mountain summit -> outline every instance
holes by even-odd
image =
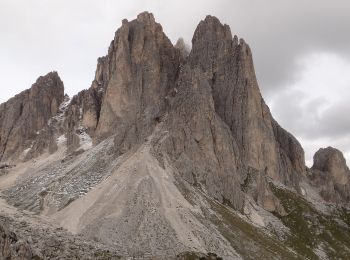
[[[0,187],[3,207],[0,234],[1,256],[10,259],[63,259],[112,259],[133,257],[139,259],[307,259],[350,258],[349,201],[350,172],[340,151],[333,148],[322,149],[316,153],[314,166],[310,169],[305,166],[304,152],[299,142],[275,121],[261,95],[255,74],[251,49],[244,40],[232,35],[230,27],[222,24],[216,17],[208,16],[200,22],[193,36],[191,51],[181,39],[174,47],[151,13],[144,12],[131,21],[123,20],[122,25],[117,31],[106,56],[99,58],[94,79],[90,88],[82,91],[71,99],[64,95],[63,83],[56,72],[40,77],[33,86],[0,106]],[[92,242],[89,249],[82,248],[80,244]],[[21,216],[21,222],[16,220],[15,215]]]

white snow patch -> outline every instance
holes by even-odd
[[[67,139],[64,134],[60,136],[59,136],[56,141],[57,141],[57,145],[61,145],[66,144],[64,143],[68,140]]]
[[[52,123],[55,122],[63,122],[65,118],[65,112],[66,112],[71,101],[71,99],[67,96],[66,96],[63,102],[60,104],[58,113],[48,121],[48,125],[51,126]]]
[[[79,134],[80,142],[80,147],[77,149],[89,150],[93,145],[91,137],[85,132],[87,131],[83,131]]]
[[[61,112],[66,110],[68,107],[71,101],[71,99],[67,96],[61,104],[59,108],[59,109]]]
[[[23,154],[24,156],[28,154],[28,152],[33,148],[31,147],[28,148],[23,151]]]
[[[25,157],[33,147],[33,143],[31,143],[31,144],[28,148],[23,151],[22,156]]]
[[[80,116],[79,114],[79,116],[80,121],[83,117],[83,109],[81,106],[79,109]]]
[[[24,160],[29,152],[31,151],[33,147],[33,143],[31,143],[31,144],[28,148],[24,149],[19,158],[20,160]]]

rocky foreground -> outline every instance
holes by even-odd
[[[200,22],[193,36],[191,51],[182,39],[174,46],[150,13],[144,12],[132,21],[123,20],[121,28],[117,31],[106,56],[98,59],[95,77],[90,88],[79,93],[71,99],[64,95],[64,85],[57,72],[52,72],[42,77],[29,89],[0,105],[0,188],[2,198],[0,220],[0,259],[231,259],[350,259],[350,172],[341,151],[330,147],[321,149],[315,154],[313,168],[306,168],[303,149],[298,141],[275,121],[261,95],[255,75],[251,50],[246,42],[231,34],[229,26],[221,24],[217,18],[209,16]]]

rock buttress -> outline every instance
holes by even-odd
[[[17,159],[24,150],[30,148],[32,144],[32,140],[36,137],[38,131],[46,127],[48,122],[51,117],[57,114],[60,105],[64,98],[64,88],[63,83],[56,72],[51,72],[44,76],[38,78],[38,80],[34,83],[30,89],[26,90],[12,98],[8,101],[0,105],[0,160],[9,160],[12,158]]]

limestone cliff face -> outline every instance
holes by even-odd
[[[67,109],[65,122],[68,151],[74,151],[79,145],[79,138],[76,132],[77,128],[82,127],[85,129],[90,136],[94,137],[95,133],[100,117],[102,102],[110,77],[110,72],[113,66],[109,59],[109,55],[104,57],[98,58],[95,76],[90,88],[82,91],[73,97]]]
[[[168,113],[166,122],[169,135],[166,150],[185,179],[195,185],[199,185],[212,196],[223,202],[228,202],[238,209],[243,209],[245,202],[244,192],[252,196],[257,203],[270,211],[277,211],[283,215],[283,209],[270,190],[267,177],[297,189],[299,178],[305,172],[303,150],[297,141],[274,121],[268,108],[262,99],[255,76],[251,52],[248,46],[242,39],[239,43],[237,37],[232,38],[231,32],[229,27],[220,23],[215,17],[208,16],[197,28],[192,41],[193,46],[188,58],[182,64],[175,90],[166,98],[169,102]]]
[[[190,46],[188,46],[185,42],[183,38],[179,38],[176,43],[175,46],[175,48],[179,50],[182,57],[184,60],[189,54],[191,49]]]
[[[52,116],[56,115],[60,105],[64,98],[64,85],[56,72],[51,72],[45,76],[39,77],[35,84],[29,89],[17,95],[5,103],[0,105],[0,161],[15,159],[19,157],[24,150],[30,148],[32,145],[32,141],[38,134],[37,132],[45,127]]]
[[[211,87],[204,74],[198,69],[193,70],[186,64],[182,69],[177,83],[176,92],[168,96],[169,106],[169,112],[164,122],[166,131],[165,137],[161,139],[163,151],[170,159],[183,178],[190,183],[205,190],[213,197],[223,202],[228,202],[238,209],[242,209],[244,205],[244,195],[241,189],[241,185],[244,177],[244,166],[242,163],[238,147],[229,128],[215,112],[214,101],[211,92]]]
[[[199,68],[204,72],[211,87],[216,111],[219,116],[230,128],[241,153],[242,161],[248,166],[264,172],[274,180],[292,186],[297,184],[296,178],[305,171],[304,152],[297,140],[278,125],[273,119],[270,112],[261,95],[256,79],[251,50],[242,38],[239,42],[236,35],[233,39],[229,26],[221,24],[217,18],[208,15],[197,27],[192,42],[193,46],[189,59],[192,68]]]
[[[67,113],[68,144],[72,151],[77,145],[77,137],[74,131],[79,123],[88,130],[89,134],[93,137],[95,144],[109,136],[116,134],[115,141],[117,153],[123,153],[141,141],[153,131],[155,120],[165,113],[165,97],[174,86],[178,72],[181,57],[180,50],[176,49],[164,33],[160,24],[156,23],[152,14],[146,12],[141,14],[134,20],[130,22],[124,20],[121,28],[116,33],[114,39],[111,43],[106,57],[99,58],[94,80],[90,88],[81,92],[73,98]]]
[[[116,35],[110,46],[107,58],[108,61],[109,79],[106,85],[106,91],[103,99],[99,121],[97,126],[95,139],[100,140],[113,133],[117,133],[115,140],[116,147],[122,152],[132,147],[132,145],[151,133],[154,123],[155,118],[164,113],[165,107],[165,96],[174,85],[179,67],[179,52],[175,49],[170,41],[163,32],[161,25],[155,22],[153,15],[149,13],[142,13],[134,20],[130,22],[124,20],[122,26],[116,33]]]
[[[335,202],[349,203],[350,197],[350,171],[346,164],[345,159],[343,155],[340,151],[336,149],[331,147],[322,148],[317,151],[314,156],[314,163],[310,171],[310,177],[312,184],[320,190],[320,194],[326,201]]]

